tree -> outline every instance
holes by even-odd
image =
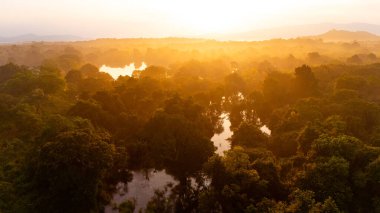
[[[291,76],[288,74],[277,72],[273,72],[269,74],[268,74],[263,83],[263,93],[265,101],[267,101],[269,106],[271,107],[275,107],[282,106],[293,101],[293,98],[291,94]]]
[[[88,64],[83,65],[80,69],[81,74],[87,78],[97,78],[98,72],[99,74],[99,69],[95,66],[91,64],[90,64],[86,63]]]
[[[352,190],[349,183],[349,162],[341,157],[336,157],[335,156],[326,159],[322,159],[313,164],[309,164],[306,171],[304,178],[301,179],[301,184],[302,188],[314,191],[316,196],[317,200],[323,200],[332,197],[336,202],[339,208],[344,210],[349,208],[351,200],[353,195]]]
[[[142,71],[140,77],[141,78],[148,77],[158,79],[165,79],[167,76],[167,72],[168,72],[166,68],[157,66],[149,66],[149,67]]]
[[[161,164],[170,173],[177,177],[180,181],[184,182],[185,179],[201,169],[203,164],[212,154],[215,148],[209,138],[201,134],[201,131],[192,123],[182,115],[178,114],[168,114],[164,112],[158,112],[147,124],[144,130],[144,137],[148,144],[152,154],[152,158],[156,161],[159,168]]]
[[[113,116],[109,113],[103,110],[101,106],[97,102],[92,100],[86,101],[80,100],[73,106],[69,109],[68,114],[68,115],[73,116],[78,116],[87,119],[89,119],[95,126],[102,127],[109,129],[113,129],[114,125],[117,125],[112,122],[113,118]]]
[[[233,73],[225,77],[225,92],[227,96],[237,95],[238,93],[242,93],[244,94],[246,90],[246,84],[243,78],[237,73]]]
[[[164,190],[155,190],[154,195],[148,203],[146,208],[146,212],[149,213],[170,213],[174,212],[175,206],[172,199],[167,198],[168,191],[168,187],[165,187]]]
[[[298,145],[297,142],[297,136],[298,136],[297,132],[293,131],[289,131],[289,132],[273,134],[272,135],[269,142],[269,147],[272,152],[277,156],[282,157],[289,157],[295,155],[297,152]]]
[[[368,199],[373,199],[371,201],[372,207],[375,211],[380,210],[380,162],[380,157],[379,157],[373,161],[367,166],[368,185],[367,192],[371,193],[371,198],[369,196]]]
[[[368,83],[367,83],[366,79],[362,77],[352,76],[344,76],[337,79],[335,86],[335,90],[344,89],[354,90],[360,92],[366,89]]]
[[[87,212],[92,210],[96,211],[101,208],[98,204],[100,201],[102,190],[102,179],[105,175],[107,170],[112,167],[115,148],[109,142],[108,136],[97,133],[90,130],[74,130],[59,134],[54,140],[43,145],[35,159],[31,163],[31,181],[32,181],[30,193],[33,198],[33,205],[35,210],[39,212]]]
[[[135,209],[136,201],[134,200],[128,200],[126,201],[125,201],[118,206],[118,209],[120,213],[133,213]]]
[[[302,65],[304,66],[298,67],[295,70],[295,93],[298,97],[303,98],[307,97],[314,96],[317,94],[318,90],[317,83],[318,83],[310,67],[306,65]]]
[[[211,183],[208,194],[211,196],[209,201],[214,201],[214,204],[220,204],[223,212],[229,212],[244,211],[253,201],[269,195],[267,192],[267,181],[261,179],[259,173],[253,168],[248,155],[241,147],[235,147],[226,153],[226,156],[222,157],[214,156],[205,164],[204,170],[209,178],[211,178]],[[212,203],[206,204],[211,205]]]
[[[22,71],[22,69],[21,67],[16,65],[12,63],[7,64],[2,66],[0,66],[0,83],[2,83],[10,79],[17,73]]]
[[[339,213],[341,212],[337,206],[334,200],[330,197],[326,198],[323,203],[319,202],[317,202],[314,198],[314,192],[308,190],[304,191],[305,190],[295,189],[289,196],[290,202],[286,208],[285,212],[298,213],[308,212],[313,213]]]
[[[28,70],[23,70],[25,71],[19,72],[16,74],[10,79],[5,82],[2,89],[4,93],[5,92],[15,96],[21,96],[29,94],[32,90],[36,88],[36,81],[37,75],[35,75],[32,71]]]
[[[327,158],[335,156],[344,158],[350,162],[354,162],[357,156],[364,148],[364,144],[358,139],[354,137],[343,135],[335,136],[321,135],[318,139],[313,142],[311,151],[309,152],[309,156],[314,159],[322,157],[327,157]]]
[[[239,127],[233,134],[231,138],[231,145],[234,146],[241,146],[249,148],[258,147],[266,147],[268,142],[268,135],[267,135],[260,130],[258,125],[253,124],[249,123],[244,123],[239,126]]]
[[[73,85],[80,83],[81,79],[82,81],[83,75],[81,72],[82,71],[75,70],[71,70],[66,74],[65,78],[66,82],[70,84],[75,84]]]
[[[45,94],[51,94],[55,93],[62,92],[65,86],[65,83],[59,72],[54,71],[45,69],[42,67],[38,76],[36,80],[37,87],[43,90]]]

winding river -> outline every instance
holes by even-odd
[[[165,170],[158,171],[153,169],[146,171],[132,171],[133,178],[131,182],[125,183],[120,183],[117,185],[117,189],[112,198],[111,204],[105,207],[105,213],[119,213],[116,207],[126,200],[135,200],[135,212],[137,212],[141,209],[144,209],[149,201],[153,197],[155,189],[162,189],[169,183],[177,184],[178,182],[172,176],[167,174]],[[216,149],[215,153],[223,157],[225,151],[228,151],[231,147],[229,140],[233,133],[230,129],[231,124],[227,113],[223,113],[221,117],[223,120],[223,132],[219,134],[215,134],[211,139],[217,149]],[[105,72],[111,75],[115,80],[120,76],[131,76],[134,70],[144,70],[147,66],[144,62],[140,67],[136,67],[133,63],[122,68],[114,68],[103,65],[100,69],[101,72]],[[260,128],[264,133],[271,134],[270,130],[265,125]]]
[[[106,206],[105,211],[107,213],[116,213],[119,211],[111,207],[116,206],[129,199],[135,199],[136,205],[135,212],[138,212],[138,210],[145,208],[145,207],[153,195],[156,189],[162,189],[170,182],[175,184],[179,182],[174,179],[174,178],[166,173],[165,170],[160,171],[154,170],[148,171],[136,171],[132,172],[133,178],[131,182],[118,184],[116,193],[114,195],[110,205]],[[215,134],[211,139],[217,149],[215,153],[223,156],[223,152],[230,149],[230,142],[227,140],[232,136],[232,132],[230,129],[231,124],[228,118],[228,114],[223,113],[222,116],[223,121],[223,125],[224,131],[220,134]]]

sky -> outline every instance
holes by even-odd
[[[0,36],[12,36],[31,33],[42,35],[68,34],[90,38],[111,37],[156,37],[179,36],[195,36],[216,33],[228,33],[249,31],[266,28],[286,26],[325,23],[364,23],[375,24],[380,22],[380,14],[378,10],[380,6],[380,0],[321,0],[315,1],[307,0],[180,0],[52,0],[0,0]]]

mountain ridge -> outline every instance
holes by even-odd
[[[351,41],[376,41],[380,40],[380,25],[361,23],[341,24],[321,23],[323,24],[302,25],[286,26],[275,28],[271,28],[228,34],[212,34],[196,36],[190,36],[193,38],[212,39],[224,41],[258,41],[276,39],[292,39],[296,38],[319,39],[326,41],[342,41],[346,42]],[[0,43],[13,43],[36,42],[60,42],[83,41],[87,38],[73,35],[48,35],[26,34],[10,37],[0,37]]]
[[[220,40],[238,40],[255,41],[277,39],[286,39],[307,37],[311,37],[323,34],[334,29],[349,31],[365,31],[374,34],[380,35],[380,25],[361,23],[338,24],[334,23],[321,23],[319,24],[299,25],[283,26],[281,27],[267,28],[249,31],[235,33],[221,34],[212,34],[204,35],[204,37],[209,38]]]
[[[334,29],[320,35],[305,37],[303,38],[316,39],[321,39],[325,41],[336,42],[340,42],[361,41],[380,41],[380,36],[374,34],[366,31],[354,31],[340,30]]]
[[[3,37],[0,36],[0,43],[15,43],[34,42],[42,42],[40,41],[49,42],[57,42],[64,41],[62,42],[73,41],[77,41],[84,40],[84,38],[79,36],[71,35],[39,35],[31,33],[27,34],[24,34],[15,36]]]

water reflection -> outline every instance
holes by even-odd
[[[225,151],[229,150],[231,147],[230,142],[227,140],[232,136],[233,132],[230,129],[231,124],[229,120],[228,114],[224,113],[220,116],[223,120],[223,132],[220,134],[215,134],[211,139],[212,142],[213,140],[214,146],[218,149],[214,152],[217,154],[223,156]]]
[[[133,180],[126,185],[123,183],[119,183],[117,191],[114,195],[112,201],[112,205],[116,206],[120,204],[128,199],[136,199],[136,207],[135,212],[137,212],[141,209],[144,209],[149,201],[153,197],[155,189],[162,189],[169,183],[178,184],[178,181],[174,180],[173,176],[168,175],[165,170],[159,171],[152,170],[147,172],[141,171],[137,171],[133,172]],[[231,147],[229,139],[233,133],[230,129],[231,124],[227,113],[224,113],[220,116],[223,120],[223,125],[224,131],[220,134],[215,134],[211,139],[214,144],[218,149],[214,152],[217,154],[223,156],[225,151],[229,150]],[[117,209],[113,209],[111,205],[108,205],[105,210],[106,213],[115,213],[119,211]],[[271,134],[271,130],[265,125],[264,125],[259,129],[263,132],[269,135]]]
[[[135,64],[133,63],[130,64],[125,66],[126,67],[110,67],[106,65],[102,65],[99,70],[102,72],[105,72],[109,74],[115,79],[116,79],[120,76],[132,76],[133,71],[138,70],[143,70],[147,68],[147,66],[144,61],[140,67],[135,67]]]
[[[262,132],[268,134],[266,135],[271,135],[271,130],[265,125],[263,125],[260,129]]]
[[[136,171],[132,172],[133,178],[131,182],[126,185],[123,183],[119,183],[117,187],[117,191],[114,195],[112,201],[112,205],[106,206],[105,211],[107,213],[117,213],[118,211],[117,209],[113,209],[112,206],[118,206],[123,202],[129,199],[136,199],[136,205],[135,212],[146,207],[146,206],[149,201],[153,196],[156,189],[163,189],[169,182],[176,184],[178,183],[173,177],[167,174],[165,170],[159,171],[152,170],[150,171]]]
[[[114,213],[118,212],[117,209],[113,209],[112,206],[116,206],[120,204],[128,199],[134,198],[136,201],[136,207],[135,212],[138,212],[139,209],[145,208],[150,199],[153,197],[155,189],[163,189],[169,182],[176,184],[178,183],[173,177],[167,174],[165,170],[161,171],[152,171],[154,170],[146,172],[140,171],[133,172],[133,177],[132,181],[127,184],[127,188],[124,183],[119,183],[117,191],[114,195],[112,200],[112,204],[106,207],[105,212],[108,213]],[[223,152],[230,149],[230,142],[227,140],[232,136],[232,132],[230,129],[231,124],[229,120],[228,114],[224,113],[220,116],[223,120],[223,125],[224,131],[220,134],[215,134],[211,139],[217,148],[216,153],[223,156]]]

